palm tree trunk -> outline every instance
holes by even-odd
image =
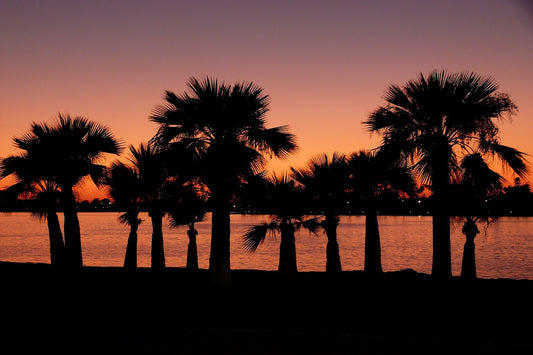
[[[448,192],[449,188],[448,169],[441,168],[435,170],[432,187],[433,189],[433,209],[432,213],[433,245],[433,252],[432,275],[438,278],[446,278],[451,277],[452,273],[451,266],[451,254],[450,231],[450,219],[448,205]]]
[[[154,270],[160,270],[165,268],[165,262],[164,247],[162,227],[163,214],[158,207],[151,210],[150,214],[152,226],[151,258],[151,268]]]
[[[230,196],[226,189],[215,187],[212,191],[212,223],[211,248],[209,262],[209,268],[213,284],[227,286],[231,285],[230,256],[230,210],[229,206]]]
[[[197,248],[196,237],[198,233],[196,229],[194,228],[194,224],[191,224],[187,232],[189,240],[188,247],[186,269],[194,271],[198,270],[198,261]]]
[[[461,272],[461,277],[467,279],[477,279],[476,269],[475,250],[475,245],[474,240],[479,231],[474,220],[467,220],[463,227],[463,232],[466,237],[466,241],[464,247]]]
[[[59,220],[57,214],[55,210],[48,210],[47,215],[47,222],[49,233],[51,263],[51,265],[58,266],[64,265],[65,259],[65,247],[62,234]]]
[[[339,221],[337,217],[330,215],[326,215],[324,223],[325,232],[328,239],[326,253],[326,272],[338,272],[342,271],[339,249],[339,246],[337,240],[337,228]]]
[[[130,222],[130,231],[128,239],[126,252],[124,262],[124,268],[128,270],[133,270],[137,268],[137,245],[138,237],[137,233],[139,224],[140,224],[136,215]]]
[[[451,277],[451,258],[450,235],[450,217],[443,213],[434,213],[432,223],[433,231],[433,252],[432,275],[438,277]]]
[[[365,252],[364,271],[368,273],[374,273],[372,274],[382,273],[381,255],[381,251],[379,229],[376,209],[371,207],[367,209],[365,225]]]
[[[69,267],[77,269],[81,269],[83,267],[83,263],[81,243],[80,228],[75,199],[72,189],[72,186],[62,186],[62,196],[64,211],[64,223],[65,245],[66,262]]]
[[[287,220],[283,220],[281,223],[280,232],[281,236],[279,264],[278,271],[286,273],[296,273],[297,271],[296,249],[295,242],[295,231],[294,227],[291,222]]]

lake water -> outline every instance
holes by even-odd
[[[476,250],[478,278],[493,278],[533,279],[533,218],[502,217],[487,228],[480,226],[481,233],[476,239]],[[431,273],[432,249],[431,216],[379,216],[382,247],[382,262],[384,271],[395,271],[409,268],[424,273]],[[126,247],[129,228],[118,222],[118,213],[80,213],[84,266],[122,266]],[[49,263],[48,233],[46,223],[25,213],[0,214],[0,261]],[[269,216],[231,215],[231,269],[246,269],[277,270],[279,254],[279,239],[269,238],[253,254],[242,250],[242,236],[250,226],[269,220]],[[364,263],[364,216],[343,216],[337,230],[343,270],[362,270]],[[295,235],[299,271],[324,271],[326,262],[326,237],[320,231],[317,236],[302,230]],[[171,228],[165,222],[164,231],[166,266],[185,267],[188,240],[185,227]],[[140,215],[144,221],[139,228],[138,257],[139,266],[150,266],[151,223],[146,213]],[[210,245],[210,215],[205,222],[197,224],[199,268],[208,268]],[[464,237],[461,232],[462,223],[453,223],[451,240],[452,246],[452,271],[455,276],[460,274]]]

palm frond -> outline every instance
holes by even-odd
[[[170,182],[165,185],[163,195],[169,216],[171,226],[176,227],[184,225],[190,225],[202,221],[207,213],[207,206],[208,194],[202,191],[195,185],[190,183],[184,185],[178,182]]]
[[[406,93],[400,86],[396,85],[391,85],[386,91],[384,95],[384,99],[389,103],[395,107],[404,109],[409,110],[413,110],[413,105],[409,97]]]
[[[119,161],[113,162],[111,167],[106,175],[105,183],[108,187],[109,192],[114,201],[122,208],[128,208],[132,203],[136,203],[141,197],[143,192],[142,190],[140,178],[138,172],[135,168],[126,165]]]
[[[243,239],[243,250],[250,252],[254,252],[264,241],[269,231],[274,231],[278,229],[277,224],[273,223],[265,223],[250,227],[248,231],[244,234]]]
[[[528,175],[529,169],[526,157],[527,153],[521,152],[514,148],[500,144],[496,142],[485,142],[484,149],[489,152],[496,155],[500,160],[504,166],[504,168],[509,168],[520,177],[524,178]]]
[[[110,129],[97,123],[87,124],[85,138],[83,143],[87,152],[87,155],[92,159],[99,159],[103,153],[116,155],[121,153],[123,149],[123,145],[116,139]]]
[[[281,126],[267,129],[261,127],[256,129],[252,129],[247,132],[247,138],[251,143],[253,147],[257,148],[260,152],[272,155],[284,159],[297,150],[297,146],[295,136],[289,133],[288,126]]]
[[[4,178],[9,176],[13,174],[18,176],[26,174],[27,168],[27,156],[24,154],[20,154],[22,155],[11,156],[4,158],[0,160],[0,178]]]
[[[462,173],[460,184],[464,187],[468,187],[469,190],[475,190],[475,193],[479,196],[485,196],[493,192],[500,190],[505,179],[499,174],[490,168],[480,153],[474,153],[464,157],[461,163]]]
[[[136,210],[130,210],[120,215],[119,218],[120,223],[122,223],[128,225],[132,225],[132,222],[136,221],[137,225],[142,224],[143,220],[139,218],[138,217],[138,211]]]
[[[320,217],[315,217],[309,219],[303,220],[301,221],[301,225],[311,233],[312,233],[317,236],[317,231],[322,228],[323,224],[322,222],[323,222]]]
[[[100,187],[106,184],[107,169],[106,166],[94,164],[89,166],[89,175],[91,179],[97,187]]]

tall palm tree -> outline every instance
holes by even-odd
[[[52,181],[58,186],[61,193],[61,202],[64,213],[64,223],[66,262],[72,267],[78,268],[83,266],[79,221],[77,213],[74,187],[85,177],[90,177],[95,184],[101,185],[106,167],[98,163],[105,154],[118,154],[121,149],[119,144],[109,129],[82,117],[73,117],[60,114],[55,125],[32,123],[30,132],[20,137],[14,138],[15,145],[23,151],[19,156],[25,159],[39,169],[41,178],[46,181]]]
[[[165,214],[164,201],[164,191],[167,178],[165,168],[165,160],[161,153],[157,151],[153,145],[149,144],[140,144],[138,148],[130,145],[130,159],[135,169],[138,176],[142,200],[147,204],[152,226],[151,257],[151,265],[152,269],[158,270],[165,267],[164,241],[162,228],[163,218]]]
[[[143,191],[142,182],[139,175],[139,171],[135,168],[126,165],[119,161],[117,161],[112,164],[106,183],[109,187],[110,194],[117,205],[124,212],[119,218],[121,222],[130,226],[130,230],[129,234],[124,262],[124,268],[131,270],[137,268],[137,244],[138,236],[137,234],[138,228],[142,221],[139,217],[139,211],[143,196]]]
[[[324,154],[310,160],[305,168],[301,169],[292,169],[292,177],[298,182],[304,186],[306,193],[310,196],[313,207],[317,207],[323,214],[325,218],[322,224],[328,240],[326,250],[326,272],[338,272],[342,271],[339,249],[337,238],[337,227],[339,223],[339,213],[346,205],[347,197],[346,190],[349,173],[346,158],[343,154],[334,153],[331,158]]]
[[[230,202],[243,174],[261,170],[266,161],[264,154],[284,158],[296,148],[294,138],[288,131],[286,126],[266,128],[266,114],[269,108],[269,96],[264,94],[261,88],[252,83],[237,83],[232,86],[210,78],[202,80],[191,78],[187,84],[189,91],[179,95],[167,91],[165,96],[166,104],[156,108],[150,119],[161,126],[153,140],[158,146],[164,148],[171,142],[180,142],[186,146],[196,158],[199,175],[210,191],[212,219],[211,252],[209,262],[209,267],[214,283],[231,284],[230,265]]]
[[[471,73],[450,74],[444,71],[435,71],[426,76],[422,74],[415,80],[411,80],[403,86],[393,85],[388,88],[384,97],[388,103],[373,112],[364,124],[372,132],[379,132],[383,137],[383,145],[395,150],[408,159],[419,176],[422,183],[430,185],[434,199],[433,218],[433,257],[432,274],[439,277],[451,277],[451,269],[449,191],[451,181],[458,168],[461,157],[473,151],[486,155],[496,156],[520,176],[524,176],[527,170],[524,153],[500,143],[499,131],[494,121],[507,117],[516,111],[516,107],[508,95],[497,92],[498,86],[494,80]]]
[[[464,217],[465,221],[462,228],[462,231],[466,238],[463,254],[461,273],[461,277],[471,279],[477,278],[475,252],[475,238],[479,232],[477,225],[478,221],[484,221],[489,222],[489,215],[484,207],[485,202],[489,195],[501,191],[504,178],[499,174],[491,169],[479,153],[473,153],[464,157],[460,165],[461,169],[457,184],[457,199],[460,203],[457,210],[459,215]]]
[[[274,234],[280,233],[280,252],[278,269],[280,272],[291,273],[297,272],[296,243],[295,245],[295,232],[302,226],[314,232],[318,226],[317,219],[303,220],[303,200],[302,191],[288,175],[284,175],[280,177],[274,175],[264,181],[263,191],[256,191],[259,195],[263,194],[263,196],[258,196],[258,200],[264,202],[263,209],[273,216],[272,221],[251,227],[243,237],[243,249],[254,252],[258,246],[262,244],[268,233]]]
[[[365,210],[365,252],[364,271],[370,273],[382,273],[381,254],[381,246],[377,213],[377,207],[376,203],[381,193],[387,189],[391,189],[397,191],[403,191],[411,195],[414,190],[414,181],[408,169],[399,161],[384,151],[377,153],[374,151],[361,151],[351,155],[348,159],[348,163],[350,171],[350,177],[349,186],[352,194],[359,199],[363,203]]]

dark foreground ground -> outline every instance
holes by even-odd
[[[53,354],[420,354],[533,354],[533,281],[519,280],[433,280],[429,276],[411,271],[386,273],[380,277],[370,277],[361,272],[344,272],[333,277],[324,273],[301,273],[290,276],[264,271],[238,270],[232,271],[233,287],[225,288],[211,286],[208,271],[190,273],[182,269],[172,268],[156,273],[144,268],[130,274],[119,268],[87,268],[77,273],[55,272],[49,265],[0,263],[1,309],[0,354],[48,353]]]

